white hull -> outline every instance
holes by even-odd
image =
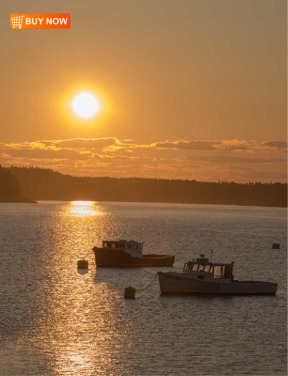
[[[200,294],[209,295],[276,295],[277,285],[276,283],[254,281],[233,281],[221,280],[217,281],[213,280],[202,280],[196,279],[189,273],[166,272],[168,273],[159,272],[160,289],[162,294],[187,294],[196,295]]]

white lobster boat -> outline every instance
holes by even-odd
[[[158,272],[161,293],[166,294],[217,295],[276,295],[277,287],[277,283],[257,281],[240,281],[234,279],[233,270],[234,262],[228,263],[218,263],[210,262],[208,258],[206,258],[204,254],[201,254],[199,258],[196,259],[184,264],[183,272]]]

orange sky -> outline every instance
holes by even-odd
[[[72,175],[113,176],[136,176],[209,180],[262,181],[286,181],[286,0],[159,0],[133,1],[123,0],[43,1],[39,4],[33,0],[3,0],[0,6],[0,31],[2,36],[1,83],[0,164],[49,167]],[[9,30],[9,13],[71,13],[71,30]],[[89,121],[80,120],[71,114],[69,103],[74,94],[82,90],[91,90],[97,93],[103,103],[103,110],[99,117]]]

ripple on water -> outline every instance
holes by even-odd
[[[281,209],[225,207],[202,205],[131,204],[98,203],[83,207],[66,203],[41,203],[37,205],[0,205],[0,297],[1,301],[0,332],[1,339],[0,376],[78,375],[189,375],[286,375],[286,211]],[[145,242],[145,251],[176,254],[175,270],[181,270],[183,263],[199,253],[210,249],[214,250],[213,258],[235,262],[236,278],[250,278],[271,280],[279,283],[277,297],[230,297],[224,298],[190,297],[161,297],[157,280],[145,291],[139,291],[153,280],[157,269],[96,269],[91,248],[110,238],[132,238]],[[89,260],[89,273],[79,274],[75,268],[80,257]],[[136,300],[123,300],[124,288],[130,285],[136,287]],[[270,250],[274,241],[280,242],[281,250]]]

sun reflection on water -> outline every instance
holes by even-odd
[[[66,376],[114,375],[125,374],[124,370],[117,374],[116,369],[121,363],[124,342],[129,347],[129,338],[127,334],[130,326],[130,322],[123,322],[121,312],[123,308],[123,301],[122,294],[112,288],[107,281],[95,281],[95,263],[92,247],[104,238],[111,219],[104,206],[92,201],[74,201],[62,206],[53,219],[53,226],[49,236],[49,244],[46,267],[49,274],[49,288],[44,280],[43,287],[46,313],[39,325],[39,332],[35,347],[40,348],[43,353],[47,354],[50,371],[53,375]],[[77,269],[77,262],[81,257],[90,262],[87,271],[79,273]],[[114,220],[111,227],[115,226]]]
[[[71,204],[75,206],[90,206],[94,204],[96,202],[92,201],[72,201]]]
[[[110,289],[106,283],[94,284],[89,275],[83,279],[83,276],[76,277],[73,283],[66,285],[67,294],[63,294],[63,290],[64,286],[58,285],[55,289],[52,294],[54,298],[51,302],[51,316],[55,319],[48,324],[49,332],[49,348],[45,349],[52,354],[53,360],[53,370],[56,375],[87,376],[93,374],[104,375],[113,370],[113,359],[119,360],[121,353],[121,346],[117,349],[117,345],[120,336],[122,341],[125,341],[125,333],[118,332],[117,317],[117,303],[119,304],[119,296],[112,291]],[[92,306],[90,299],[93,297],[94,304]]]
[[[70,203],[70,213],[79,216],[99,216],[103,215],[103,213],[100,208],[94,201],[73,201],[71,202]]]

